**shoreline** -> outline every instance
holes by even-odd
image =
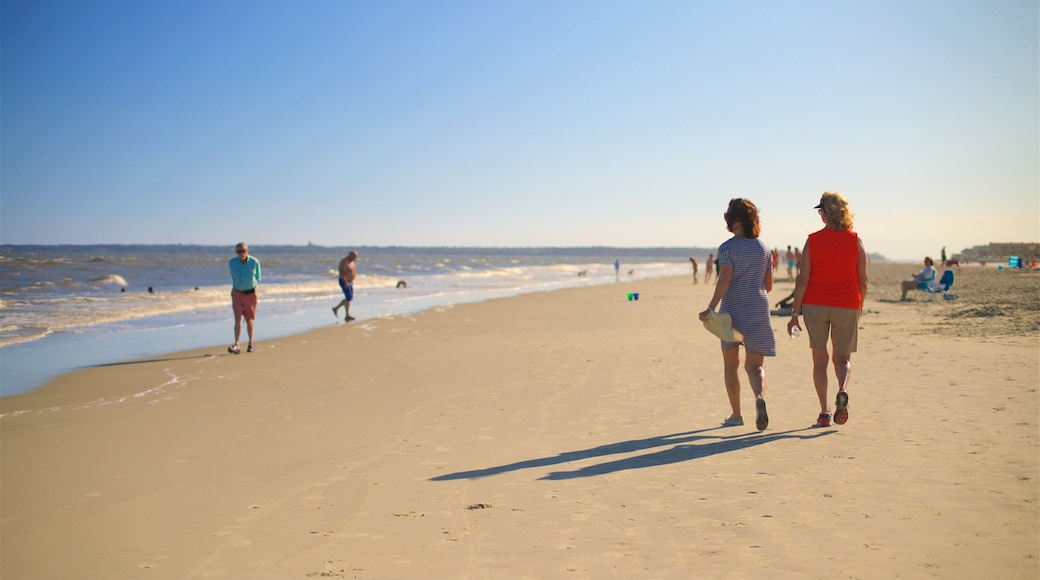
[[[221,348],[213,337],[226,336],[230,345],[233,325],[229,301],[218,309],[197,310],[185,315],[162,315],[107,323],[72,332],[54,332],[36,339],[7,345],[0,347],[0,355],[6,359],[0,390],[0,398],[31,391],[63,373],[136,359],[162,356],[166,353],[195,348]],[[528,280],[526,284],[497,286],[493,284],[477,287],[458,286],[446,289],[415,286],[406,294],[398,290],[388,295],[383,288],[358,287],[365,295],[355,305],[355,315],[362,321],[411,314],[448,305],[482,301],[556,288],[615,283],[612,278],[599,277],[561,278],[545,280]],[[268,298],[266,289],[261,291],[261,303],[257,323],[257,341],[263,341],[292,336],[312,330],[339,325],[343,320],[330,318],[327,306],[338,302],[343,296],[330,291],[327,296],[312,296],[291,301]],[[649,265],[654,267],[648,277],[660,276],[659,265]],[[642,270],[634,280],[647,279]]]
[[[197,348],[224,348],[212,338],[231,334],[230,316],[221,307],[220,314],[208,313],[186,324],[160,316],[154,319],[125,321],[86,332],[56,332],[38,339],[10,344],[0,348],[0,354],[6,361],[0,399],[36,389],[64,373],[105,365],[113,365],[130,360],[163,356],[168,353]],[[327,319],[324,306],[291,308],[281,305],[273,312],[265,309],[258,320],[258,341],[289,337],[312,330],[338,324]],[[362,321],[410,314],[447,305],[489,300],[545,290],[537,287],[528,288],[478,291],[473,297],[431,296],[406,308],[391,307],[379,301],[363,306],[369,308]],[[870,265],[885,271],[914,271],[917,265],[897,262],[877,262]],[[968,264],[953,268],[956,272],[979,270],[996,273],[1002,264]],[[327,297],[302,299],[301,305],[320,300],[335,302],[340,297],[331,291]],[[1022,330],[1040,329],[1040,321],[1030,321]],[[1034,273],[1006,270],[1000,275],[1017,275]],[[589,281],[611,285],[614,281]],[[782,266],[775,275],[784,277]],[[881,285],[897,286],[886,281]]]
[[[808,429],[817,414],[807,340],[778,337],[778,357],[766,359],[770,429],[718,427],[728,413],[717,341],[695,320],[714,287],[679,276],[535,293],[312,331],[263,343],[257,353],[236,356],[198,349],[65,374],[39,390],[3,399],[0,505],[3,578],[51,577],[406,577],[420,570],[428,577],[658,577],[783,575],[794,576],[1029,576],[1037,573],[1038,509],[1038,335],[1001,335],[993,324],[981,340],[944,332],[950,314],[976,307],[972,301],[892,303],[882,282],[868,299],[851,389],[850,422],[840,428]],[[754,414],[745,376],[742,380],[745,415]],[[779,281],[771,297],[779,300],[793,285]]]

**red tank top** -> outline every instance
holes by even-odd
[[[858,237],[856,233],[848,230],[837,231],[827,228],[809,235],[808,242],[811,272],[808,285],[802,304],[808,304],[860,310],[862,304],[858,274]]]

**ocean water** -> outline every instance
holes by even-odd
[[[229,345],[233,340],[228,262],[233,256],[233,247],[193,246],[4,246],[0,246],[0,397],[28,391],[59,374],[81,368],[112,364],[193,348]],[[255,340],[259,342],[341,322],[329,310],[343,297],[336,281],[338,261],[352,248],[360,253],[351,314],[361,320],[405,314],[442,306],[568,287],[615,282],[614,259],[621,261],[621,281],[688,274],[690,256],[703,263],[711,248],[462,248],[250,246],[250,253],[262,262]],[[397,288],[402,279],[408,287]]]

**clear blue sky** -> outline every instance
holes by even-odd
[[[991,241],[1040,241],[1040,17],[1036,0],[706,1],[517,0],[489,1],[365,0],[2,0],[2,180],[0,192],[0,240],[4,243],[123,243],[384,245],[569,246],[716,246],[727,237],[721,216],[730,197],[750,197],[762,210],[763,240],[771,246],[800,245],[821,223],[812,208],[826,189],[848,195],[868,250],[908,261]]]

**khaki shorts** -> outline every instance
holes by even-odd
[[[232,304],[235,317],[236,320],[243,316],[248,320],[255,320],[257,305],[258,301],[256,292],[247,293],[236,290],[232,290]]]
[[[808,333],[811,348],[822,350],[826,350],[829,337],[835,354],[850,354],[857,351],[858,335],[858,327],[861,310],[824,306],[802,304],[803,322]]]

